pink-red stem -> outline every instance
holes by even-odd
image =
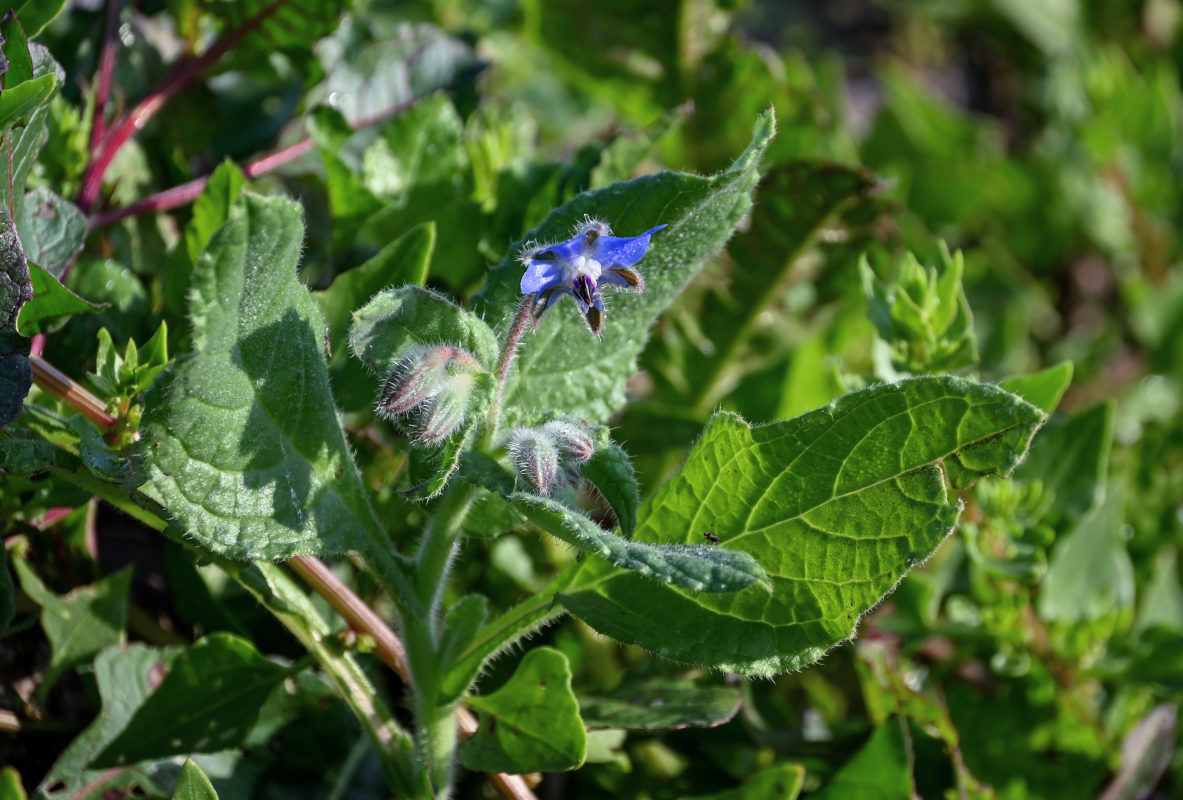
[[[171,97],[183,90],[199,73],[212,64],[258,27],[287,0],[275,0],[238,28],[200,56],[185,61],[176,68],[160,87],[152,92],[131,110],[128,115],[107,132],[94,158],[85,171],[77,203],[84,213],[90,213],[100,194],[105,173],[118,152],[130,138],[147,124]]]
[[[98,82],[95,95],[94,117],[91,134],[90,147],[92,152],[97,152],[106,132],[105,121],[105,109],[110,96],[110,89],[116,60],[118,19],[122,0],[108,0],[106,24],[102,49],[99,64]]]

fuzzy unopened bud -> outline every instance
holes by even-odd
[[[378,415],[392,419],[407,413],[422,405],[439,390],[441,382],[447,375],[447,365],[451,348],[422,346],[413,349],[397,362],[385,385],[375,410]]]
[[[436,445],[450,436],[463,425],[467,414],[469,399],[472,387],[472,375],[462,373],[445,379],[438,390],[422,405],[413,425],[415,442],[424,445]]]
[[[592,439],[584,429],[570,422],[555,420],[544,424],[543,431],[555,441],[563,454],[576,463],[583,463],[589,460],[595,453],[595,445]]]
[[[519,475],[529,483],[539,494],[548,495],[561,484],[562,478],[559,466],[559,453],[554,439],[538,429],[522,429],[513,433],[509,442],[509,449]]]

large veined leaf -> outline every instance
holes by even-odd
[[[642,645],[670,658],[748,674],[769,675],[810,664],[830,648],[853,635],[859,618],[936,548],[957,522],[961,506],[951,490],[986,472],[1007,475],[1021,459],[1033,434],[1046,417],[1041,410],[996,387],[948,377],[915,379],[864,389],[794,420],[753,427],[732,413],[716,415],[678,474],[659,489],[641,509],[635,540],[666,543],[700,543],[708,530],[722,540],[716,547],[748,551],[769,572],[774,592],[756,586],[728,595],[696,594],[587,561],[560,597],[566,608],[600,631],[624,642]]]
[[[212,236],[194,271],[190,305],[194,351],[181,356],[150,392],[141,428],[147,493],[167,508],[199,542],[217,552],[241,559],[267,559],[361,548],[377,528],[333,405],[323,348],[324,326],[319,309],[295,273],[303,235],[299,205],[283,198],[266,198],[244,192],[231,205],[228,221]]]
[[[728,170],[710,178],[666,172],[583,193],[549,215],[526,239],[555,242],[569,237],[571,228],[589,215],[609,223],[617,236],[633,236],[661,223],[670,226],[656,234],[639,268],[647,283],[644,293],[607,298],[608,312],[602,336],[592,337],[574,305],[566,299],[548,312],[533,335],[527,334],[518,353],[516,378],[507,395],[507,408],[516,407],[524,411],[558,409],[597,425],[623,405],[625,384],[636,370],[636,359],[646,340],[650,326],[709,258],[721,249],[751,206],[751,193],[758,180],[761,155],[774,135],[775,123],[771,110],[757,120],[750,145]],[[476,299],[475,309],[486,316],[498,330],[504,330],[522,298],[519,287],[522,271],[515,246],[502,264],[490,271],[486,287]]]

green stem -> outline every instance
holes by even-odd
[[[434,514],[423,535],[415,558],[417,599],[424,609],[429,620],[433,639],[438,635],[437,623],[450,570],[458,545],[464,519],[477,496],[477,486],[470,481],[452,482],[446,490]]]
[[[481,449],[488,450],[492,445],[499,424],[504,394],[511,366],[527,324],[531,318],[532,298],[526,297],[522,301],[508,331],[495,371],[496,386],[484,427],[480,444]]]

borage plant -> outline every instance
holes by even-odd
[[[71,596],[50,592],[16,548],[15,569],[24,593],[38,605],[54,653],[46,687],[69,668],[91,661],[103,713],[58,759],[39,788],[43,797],[72,797],[108,789],[213,796],[202,770],[214,775],[296,713],[279,686],[302,699],[326,690],[344,699],[364,730],[392,791],[403,797],[445,797],[453,792],[458,764],[490,775],[506,796],[530,796],[520,773],[573,771],[588,758],[590,728],[614,730],[714,724],[734,713],[704,714],[704,687],[671,683],[631,701],[576,699],[568,653],[552,647],[530,648],[495,690],[481,692],[479,679],[504,652],[567,613],[606,636],[679,662],[760,678],[806,667],[854,634],[860,618],[931,554],[957,524],[964,490],[984,474],[1010,474],[1045,418],[1045,410],[1002,388],[956,377],[910,375],[974,363],[956,259],[887,288],[863,270],[882,345],[905,359],[827,406],[790,420],[754,426],[730,411],[713,414],[685,461],[643,503],[628,453],[613,439],[610,421],[627,405],[628,386],[655,321],[747,218],[775,121],[771,111],[757,119],[751,143],[728,169],[710,178],[667,171],[583,192],[553,211],[492,269],[468,309],[423,284],[437,243],[433,226],[408,225],[372,259],[313,293],[297,277],[306,234],[299,202],[252,192],[229,164],[214,172],[178,248],[178,285],[164,285],[161,304],[187,297],[187,324],[173,360],[164,326],[140,348],[130,338],[119,352],[105,327],[88,391],[30,352],[29,335],[52,333],[52,322],[96,309],[60,284],[73,256],[43,245],[22,184],[13,189],[3,221],[5,434],[0,444],[9,497],[38,497],[38,507],[95,509],[97,497],[169,538],[191,563],[234,580],[304,645],[308,657],[284,664],[265,658],[250,640],[222,631],[185,646],[122,645],[129,576],[121,572]],[[490,540],[525,529],[565,542],[556,569],[515,606],[495,607],[483,594],[456,595],[450,578],[464,538]],[[54,89],[54,64],[11,25],[5,31],[10,68],[0,107],[29,118],[6,139],[18,162],[37,150],[15,148]],[[781,174],[809,185],[784,260],[803,247],[845,195],[850,170],[799,163]],[[369,605],[322,558],[346,554],[365,568],[390,607]],[[328,172],[349,183],[335,148],[343,120],[325,108],[310,117]],[[406,708],[395,709],[358,656],[374,651],[406,684]],[[419,132],[452,124],[452,107],[436,96],[409,108]],[[363,479],[354,452],[390,460],[387,483]],[[336,636],[328,607],[306,594],[293,572],[347,621],[348,635]],[[83,176],[80,199],[93,202],[100,170]],[[55,195],[64,220],[77,210]]]

